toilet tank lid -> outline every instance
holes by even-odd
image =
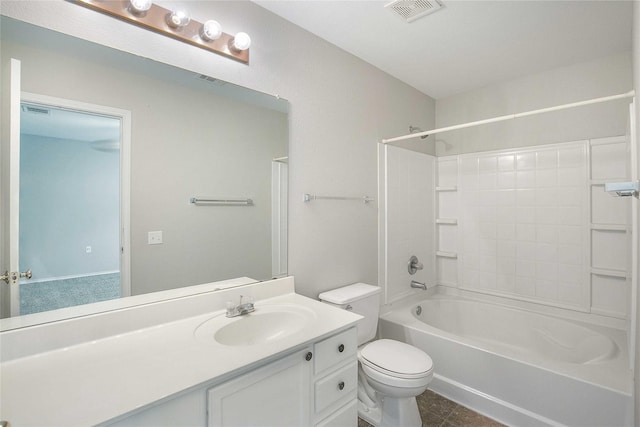
[[[319,299],[328,302],[335,304],[347,304],[352,302],[381,292],[381,287],[363,283],[356,283],[351,285],[350,285],[324,292],[319,294]]]

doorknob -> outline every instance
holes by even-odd
[[[20,278],[24,278],[31,279],[32,277],[32,272],[29,268],[27,271],[23,272],[11,272],[10,274],[6,270],[2,276],[0,276],[0,280],[4,281],[8,284],[10,280],[14,283],[16,283],[19,277]]]

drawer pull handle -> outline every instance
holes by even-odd
[[[343,352],[345,347],[343,346],[345,345],[341,344],[338,346],[338,350],[341,354]]]
[[[338,385],[339,390],[343,390],[345,386],[345,385],[344,381],[341,381]]]
[[[305,359],[306,361],[310,361],[312,358],[312,352],[307,352],[309,353],[306,353]]]

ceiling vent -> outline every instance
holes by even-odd
[[[385,5],[385,7],[393,11],[402,18],[405,22],[409,23],[414,21],[419,18],[435,12],[443,7],[442,3],[436,0],[396,0]]]
[[[49,115],[50,113],[49,109],[42,107],[27,105],[22,104],[22,111],[36,114]]]
[[[227,83],[226,82],[206,75],[200,74],[196,74],[196,78],[207,82],[217,86],[223,86]]]

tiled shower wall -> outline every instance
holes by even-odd
[[[474,291],[620,318],[627,317],[630,296],[629,265],[630,204],[628,199],[615,198],[604,192],[604,182],[623,181],[629,178],[628,144],[625,137],[615,137],[525,148],[458,155],[438,158],[436,191],[437,205],[436,231],[437,237],[437,280],[439,284]]]

